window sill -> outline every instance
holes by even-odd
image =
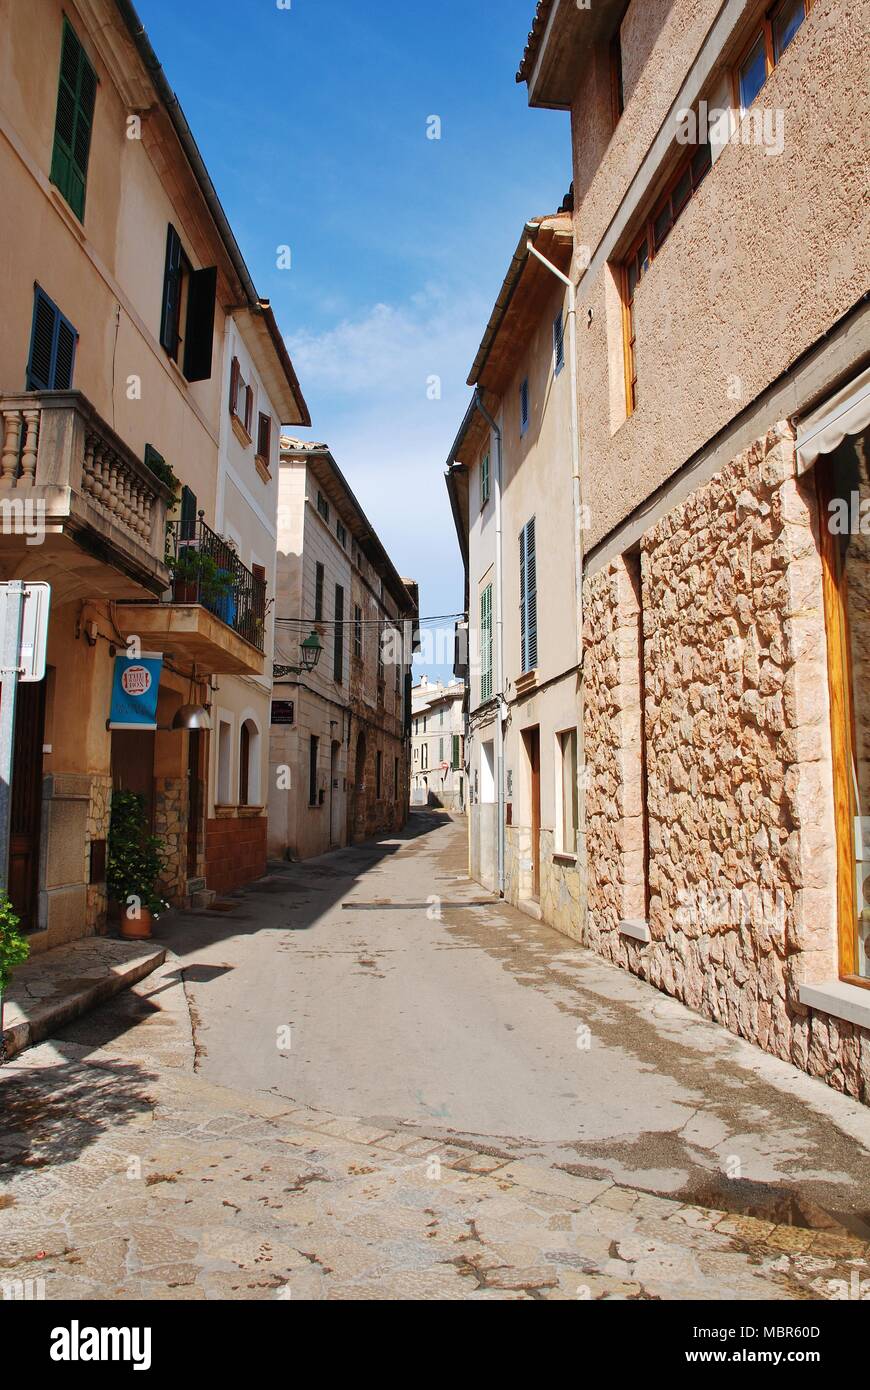
[[[259,476],[264,483],[271,481],[272,475],[267,462],[261,455],[255,455],[255,465]]]
[[[648,943],[652,940],[649,926],[645,921],[636,919],[626,919],[619,922],[619,934],[644,943]]]
[[[838,980],[831,980],[816,984],[802,984],[799,990],[799,999],[802,1004],[840,1019],[865,1028],[870,1028],[870,990]]]
[[[552,857],[554,862],[568,866],[576,866],[577,860],[576,854],[560,851],[555,851]]]
[[[245,426],[235,412],[231,411],[231,422],[233,430],[237,438],[244,448],[249,448],[252,444],[252,438]]]

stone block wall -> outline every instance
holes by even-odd
[[[90,798],[86,829],[86,839],[84,847],[84,873],[87,886],[86,913],[86,935],[104,932],[106,927],[107,899],[106,883],[90,883],[90,865],[91,843],[95,841],[108,841],[111,801],[112,780],[110,775],[95,774],[91,777]]]
[[[644,705],[642,724],[647,770],[649,945],[620,936],[619,921],[636,900],[640,770],[633,739],[641,735],[629,673],[637,601],[624,559],[609,565],[586,583],[584,735],[588,782],[587,815],[588,910],[582,937],[592,948],[752,1042],[862,1099],[870,1099],[870,1034],[801,1006],[798,986],[837,977],[836,861],[825,628],[816,498],[812,478],[798,479],[791,426],[781,423],[654,525],[641,539]]]
[[[154,834],[159,838],[164,861],[164,869],[159,886],[160,891],[170,903],[177,905],[184,901],[186,894],[186,881],[192,874],[187,865],[187,841],[188,795],[186,779],[178,778],[156,777],[154,781],[154,811],[153,824]]]

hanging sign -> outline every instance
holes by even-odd
[[[157,730],[157,706],[163,657],[161,653],[143,653],[139,658],[116,655],[109,725],[109,729],[152,731]]]

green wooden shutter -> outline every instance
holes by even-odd
[[[538,665],[536,587],[536,556],[535,521],[533,517],[520,532],[520,618],[521,640],[521,666],[523,673],[532,670]]]
[[[453,735],[452,744],[452,766],[453,770],[459,770],[461,766],[460,759],[460,735]]]
[[[179,328],[178,321],[181,285],[182,251],[181,241],[175,229],[170,223],[168,227],[163,292],[160,342],[173,359],[177,357],[179,341]]]
[[[97,84],[97,78],[72,27],[64,21],[51,177],[79,219],[83,221],[88,166]]]
[[[339,684],[343,682],[343,648],[344,590],[341,585],[335,585],[335,618],[334,641],[334,679]]]
[[[213,340],[217,279],[217,267],[211,267],[192,273],[189,288],[183,371],[187,380],[193,382],[210,379],[212,371]]]
[[[481,702],[488,700],[492,697],[492,584],[485,587],[481,594],[480,605],[481,684]]]

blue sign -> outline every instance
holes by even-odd
[[[147,653],[135,659],[125,656],[116,656],[115,664],[109,727],[113,729],[130,730],[157,730],[157,707],[163,658],[162,654]]]

